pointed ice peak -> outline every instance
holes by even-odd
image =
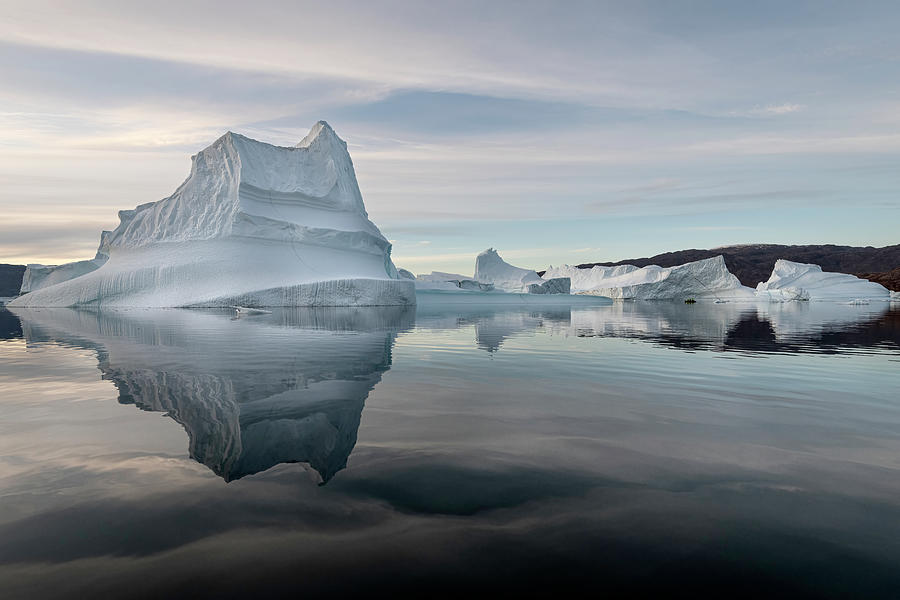
[[[339,142],[346,148],[346,143],[336,134],[331,126],[325,120],[320,120],[314,124],[309,132],[295,147],[304,148],[308,147],[314,142],[318,140],[333,139]]]

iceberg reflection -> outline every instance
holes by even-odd
[[[833,353],[838,349],[863,351],[881,348],[900,349],[900,312],[887,303],[858,306],[825,302],[763,303],[764,302],[686,305],[674,302],[617,302],[611,306],[593,307],[557,307],[539,310],[523,308],[481,307],[469,309],[457,306],[443,310],[419,307],[417,314],[417,326],[435,329],[474,326],[476,346],[491,353],[497,352],[507,340],[537,332],[566,336],[628,338],[691,351],[724,351]]]
[[[189,437],[189,455],[227,481],[263,471],[280,463],[307,462],[326,482],[344,467],[356,441],[362,410],[367,396],[390,366],[392,349],[396,333],[412,324],[414,311],[403,307],[375,307],[367,308],[296,308],[235,320],[228,311],[142,310],[92,312],[63,309],[16,309],[28,344],[52,342],[96,351],[102,377],[115,383],[121,403],[134,405],[143,410],[164,412],[183,426]]]

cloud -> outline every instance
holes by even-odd
[[[797,104],[786,103],[782,104],[771,104],[763,106],[756,106],[748,111],[749,114],[756,115],[783,115],[802,111],[806,108],[803,104]]]

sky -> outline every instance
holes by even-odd
[[[295,145],[318,119],[327,120],[348,144],[369,215],[393,244],[394,263],[417,273],[439,270],[472,274],[475,254],[490,246],[518,266],[540,269],[552,264],[621,260],[675,250],[749,243],[884,245],[900,243],[900,6],[895,2],[728,2],[724,1],[534,2],[182,2],[60,2],[1,0],[0,5],[0,262],[52,264],[93,257],[101,231],[117,225],[117,211],[169,196],[188,175],[191,156],[228,130],[279,145]]]

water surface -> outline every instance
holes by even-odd
[[[634,302],[594,308],[445,307],[289,310],[237,319],[227,312],[186,310],[93,312],[59,309],[0,311],[0,587],[2,598],[107,597],[150,598],[376,593],[425,597],[665,593],[727,594],[732,597],[896,597],[900,577],[900,311],[884,303],[858,307],[827,303],[690,305]]]

